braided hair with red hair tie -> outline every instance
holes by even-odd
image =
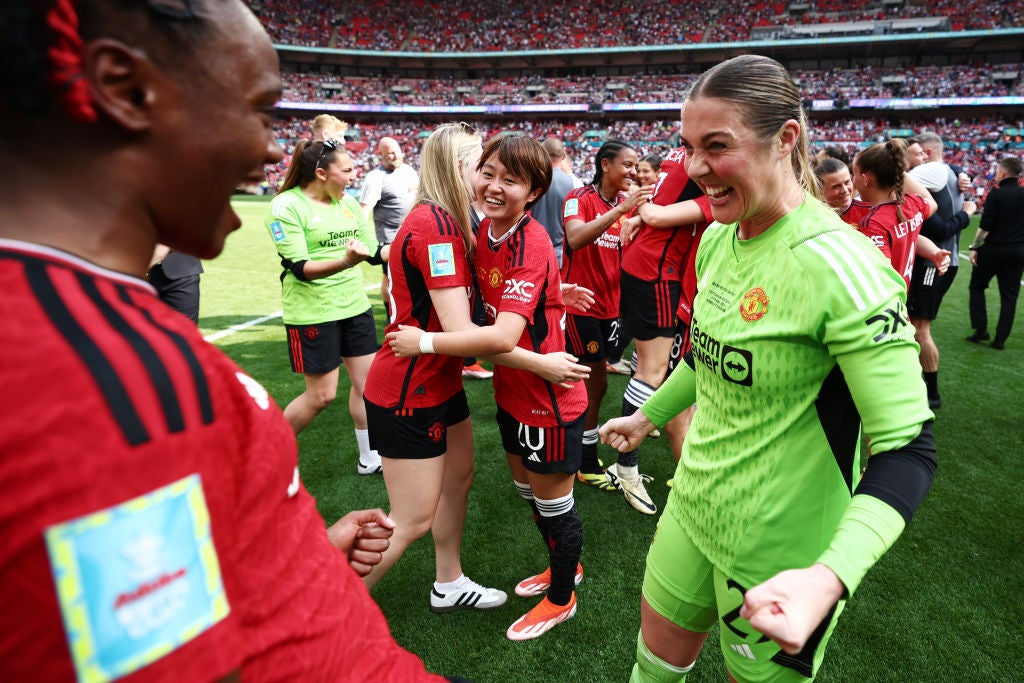
[[[55,40],[48,51],[49,64],[51,69],[49,76],[50,86],[56,90],[68,114],[75,120],[84,123],[94,123],[99,120],[92,102],[87,81],[82,72],[82,62],[83,42],[79,34],[79,19],[74,7],[74,0],[55,0],[53,7],[46,13],[47,24],[55,35]]]

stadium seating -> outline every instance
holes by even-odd
[[[379,0],[367,3],[331,3],[314,0],[248,0],[276,42],[283,45],[333,47],[345,49],[426,52],[496,51],[741,41],[764,35],[780,38],[843,33],[929,30],[937,26],[953,31],[1022,26],[1024,0],[989,0],[924,2],[871,0],[810,0],[803,2],[694,3],[681,1],[637,0],[625,4],[615,0],[591,0],[583,5],[565,0],[528,4],[488,0]],[[844,29],[832,25],[850,24]]]

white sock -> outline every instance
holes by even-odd
[[[366,466],[377,465],[381,464],[380,457],[377,451],[370,449],[369,442],[368,430],[364,429],[354,429],[355,436],[359,452],[359,460]]]
[[[443,583],[435,581],[434,583],[434,587],[436,591],[443,594],[447,591],[459,588],[465,577],[465,574],[461,575],[455,580],[451,582],[447,582]]]
[[[618,464],[616,469],[618,477],[620,478],[632,480],[638,476],[638,466],[626,466]]]

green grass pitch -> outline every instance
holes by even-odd
[[[940,465],[935,486],[902,538],[871,572],[848,607],[831,642],[819,681],[995,681],[1024,679],[1020,653],[1024,640],[1024,497],[1020,490],[1024,467],[1020,393],[1024,382],[1024,318],[1018,311],[1018,329],[1003,352],[968,343],[967,287],[971,266],[964,257],[960,273],[932,330],[941,351],[940,387],[944,403],[935,423]],[[467,677],[482,683],[511,681],[540,683],[626,681],[633,661],[645,554],[657,520],[634,512],[620,496],[577,485],[576,497],[587,535],[582,560],[587,574],[578,591],[578,615],[537,640],[517,644],[505,639],[505,629],[534,603],[512,595],[515,582],[546,567],[546,556],[528,511],[511,484],[494,421],[495,408],[490,381],[466,381],[475,428],[476,472],[463,548],[463,566],[473,579],[511,594],[506,606],[488,612],[433,615],[427,607],[433,572],[433,548],[428,537],[415,544],[373,591],[399,642],[422,657],[433,672]],[[224,330],[279,312],[279,261],[262,224],[264,201],[237,201],[245,226],[229,238],[224,255],[208,264],[202,282],[201,330],[207,335],[222,334],[215,342],[284,405],[303,389],[302,377],[290,372],[282,322],[278,316],[225,335]],[[329,522],[350,509],[388,505],[382,478],[357,476],[355,446],[346,405],[348,385],[343,371],[338,400],[299,436],[301,476]],[[666,438],[647,441],[641,452],[641,469],[655,478],[649,488],[661,510],[674,464]],[[725,681],[715,632],[688,681]],[[612,376],[602,412],[606,419],[618,413],[625,380]],[[370,292],[379,326],[384,317],[377,288]],[[369,286],[379,281],[379,270],[363,265]],[[997,315],[995,286],[989,289],[989,316]],[[602,457],[609,462],[613,454],[602,445]]]

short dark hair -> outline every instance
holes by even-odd
[[[832,174],[848,168],[847,164],[837,158],[830,156],[826,156],[815,160],[813,164],[813,168],[816,176],[820,179],[824,176]]]
[[[1022,166],[1024,166],[1019,158],[1011,156],[1005,156],[996,163],[1000,167],[1011,177],[1019,177],[1022,172]]]
[[[531,191],[541,189],[540,194],[531,202],[527,203],[526,209],[531,208],[549,188],[552,180],[552,164],[548,153],[542,145],[534,139],[522,133],[507,133],[494,136],[484,145],[478,168],[482,167],[492,157],[496,157],[499,162],[504,165],[511,175],[527,182]]]

